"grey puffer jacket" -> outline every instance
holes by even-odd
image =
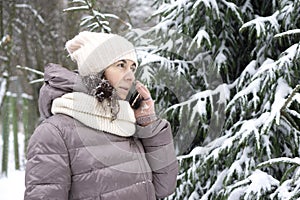
[[[85,92],[85,88],[81,86],[78,76],[73,72],[54,64],[50,64],[45,67],[45,83],[40,92],[39,106],[41,115],[44,120],[36,129],[30,139],[28,147],[25,179],[26,187],[24,198],[26,200],[45,199],[72,200],[152,200],[165,197],[174,192],[176,184],[176,179],[178,171],[178,167],[175,155],[170,125],[166,120],[159,120],[146,127],[137,127],[136,134],[132,137],[122,137],[90,128],[75,119],[63,114],[51,115],[50,109],[53,100],[66,93],[74,91]]]

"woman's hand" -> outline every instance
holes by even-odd
[[[141,95],[140,99],[141,97],[143,99],[139,108],[135,110],[134,111],[136,119],[138,125],[145,126],[146,126],[153,122],[157,120],[157,118],[155,114],[154,102],[148,89],[143,84],[138,81],[136,83],[136,88],[137,92]]]

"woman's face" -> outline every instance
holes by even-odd
[[[119,97],[124,100],[126,97],[135,79],[135,77],[134,73],[136,69],[136,65],[133,61],[129,60],[125,59],[127,60],[121,60],[111,65],[105,70],[104,74],[106,78],[112,85],[116,90]]]

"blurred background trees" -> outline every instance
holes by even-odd
[[[16,169],[24,165],[25,159],[18,156],[18,151],[26,151],[27,142],[34,129],[39,122],[39,114],[37,104],[39,89],[43,82],[43,68],[48,62],[59,63],[70,69],[75,69],[75,63],[70,60],[64,48],[65,42],[75,36],[81,30],[91,29],[89,20],[85,27],[82,20],[90,16],[95,17],[100,20],[99,16],[106,15],[106,19],[100,19],[107,22],[109,30],[105,32],[112,32],[116,33],[121,32],[133,26],[145,26],[154,22],[153,21],[145,22],[146,18],[151,15],[151,8],[148,3],[129,0],[115,1],[108,0],[96,1],[82,1],[61,0],[45,1],[47,0],[14,0],[12,1],[0,1],[0,31],[1,35],[0,52],[0,117],[1,121],[0,125],[2,138],[1,153],[2,172],[6,175],[8,163],[9,133],[14,126],[15,135]],[[88,9],[81,9],[73,11],[64,10],[81,4],[81,2],[85,4],[89,3],[91,7]],[[21,132],[25,134],[24,141],[18,141],[17,132]],[[20,150],[17,145],[20,142],[24,142],[26,149]],[[100,28],[93,31],[101,31]]]

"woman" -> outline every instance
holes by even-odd
[[[26,174],[25,180],[26,184],[25,200],[50,199],[113,200],[118,199],[127,200],[151,200],[165,197],[174,192],[178,168],[173,143],[170,125],[167,121],[156,117],[154,107],[154,103],[147,88],[135,79],[134,73],[137,67],[137,60],[133,45],[122,37],[112,34],[82,32],[66,43],[66,48],[78,67],[78,74],[54,64],[50,64],[45,67],[45,83],[40,91],[39,108],[43,121],[36,129],[29,142],[27,155]],[[131,87],[135,82],[141,105],[136,109],[132,108],[126,98]]]

